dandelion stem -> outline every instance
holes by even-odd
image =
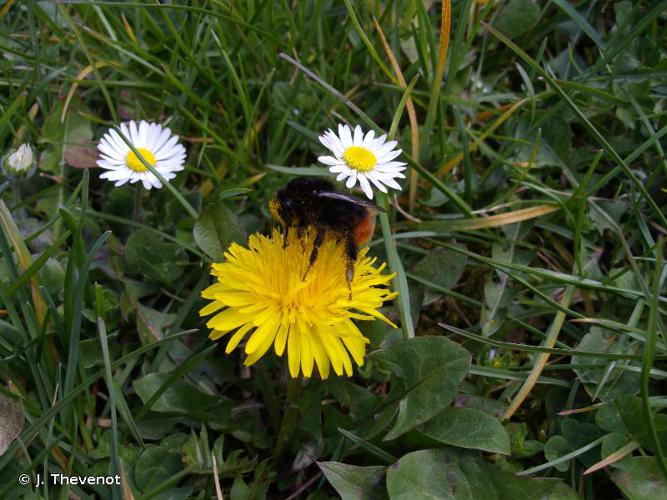
[[[301,378],[289,379],[287,391],[287,402],[289,406],[284,413],[281,424],[280,430],[278,434],[276,446],[276,452],[274,456],[274,460],[276,464],[280,464],[284,457],[290,445],[298,423],[299,417],[299,408],[296,403],[301,392],[302,382]]]

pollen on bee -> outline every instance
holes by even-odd
[[[280,217],[279,212],[279,203],[277,199],[276,198],[272,198],[269,202],[269,204],[268,208],[271,215],[279,224],[283,224],[282,218]]]

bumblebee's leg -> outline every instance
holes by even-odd
[[[354,265],[357,259],[357,245],[353,233],[346,236],[345,242],[346,260],[347,265],[346,274],[346,278],[349,291],[349,299],[352,299],[351,283],[354,277]]]
[[[294,224],[294,218],[288,213],[280,213],[282,221],[283,219],[283,223],[281,226],[283,238],[283,250],[288,246],[288,240],[289,230]]]
[[[317,225],[317,233],[313,243],[313,246],[310,254],[308,267],[305,272],[302,281],[304,280],[317,259],[319,248],[325,240],[326,230],[325,226]]]

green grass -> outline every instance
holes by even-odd
[[[0,5],[0,136],[3,156],[28,141],[40,161],[29,178],[0,177],[0,497],[215,498],[219,490],[225,498],[418,498],[417,492],[439,498],[523,497],[658,498],[667,497],[667,354],[664,238],[667,233],[667,164],[664,141],[667,130],[667,1],[603,2],[592,0],[452,2],[449,34],[440,31],[448,2],[315,0],[214,2],[6,2]],[[400,142],[410,179],[400,194],[377,200],[389,210],[379,218],[370,250],[398,274],[392,285],[402,295],[384,311],[401,329],[374,322],[359,326],[370,340],[365,364],[350,378],[289,380],[286,360],[269,353],[252,368],[242,367],[243,354],[224,355],[224,342],[213,344],[199,315],[212,261],[232,242],[272,228],[266,201],[294,175],[328,175],[315,159],[323,152],[316,136],[341,121],[388,133]],[[188,152],[186,167],[165,190],[115,188],[94,169],[94,145],[108,128],[130,119],[160,121],[179,135]],[[122,486],[33,486],[36,476],[120,474]],[[29,474],[32,486],[19,485],[19,475]]]

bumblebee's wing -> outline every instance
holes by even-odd
[[[356,197],[351,195],[334,191],[318,191],[316,196],[326,198],[342,200],[361,206],[385,212],[385,210],[377,205],[373,203]]]

